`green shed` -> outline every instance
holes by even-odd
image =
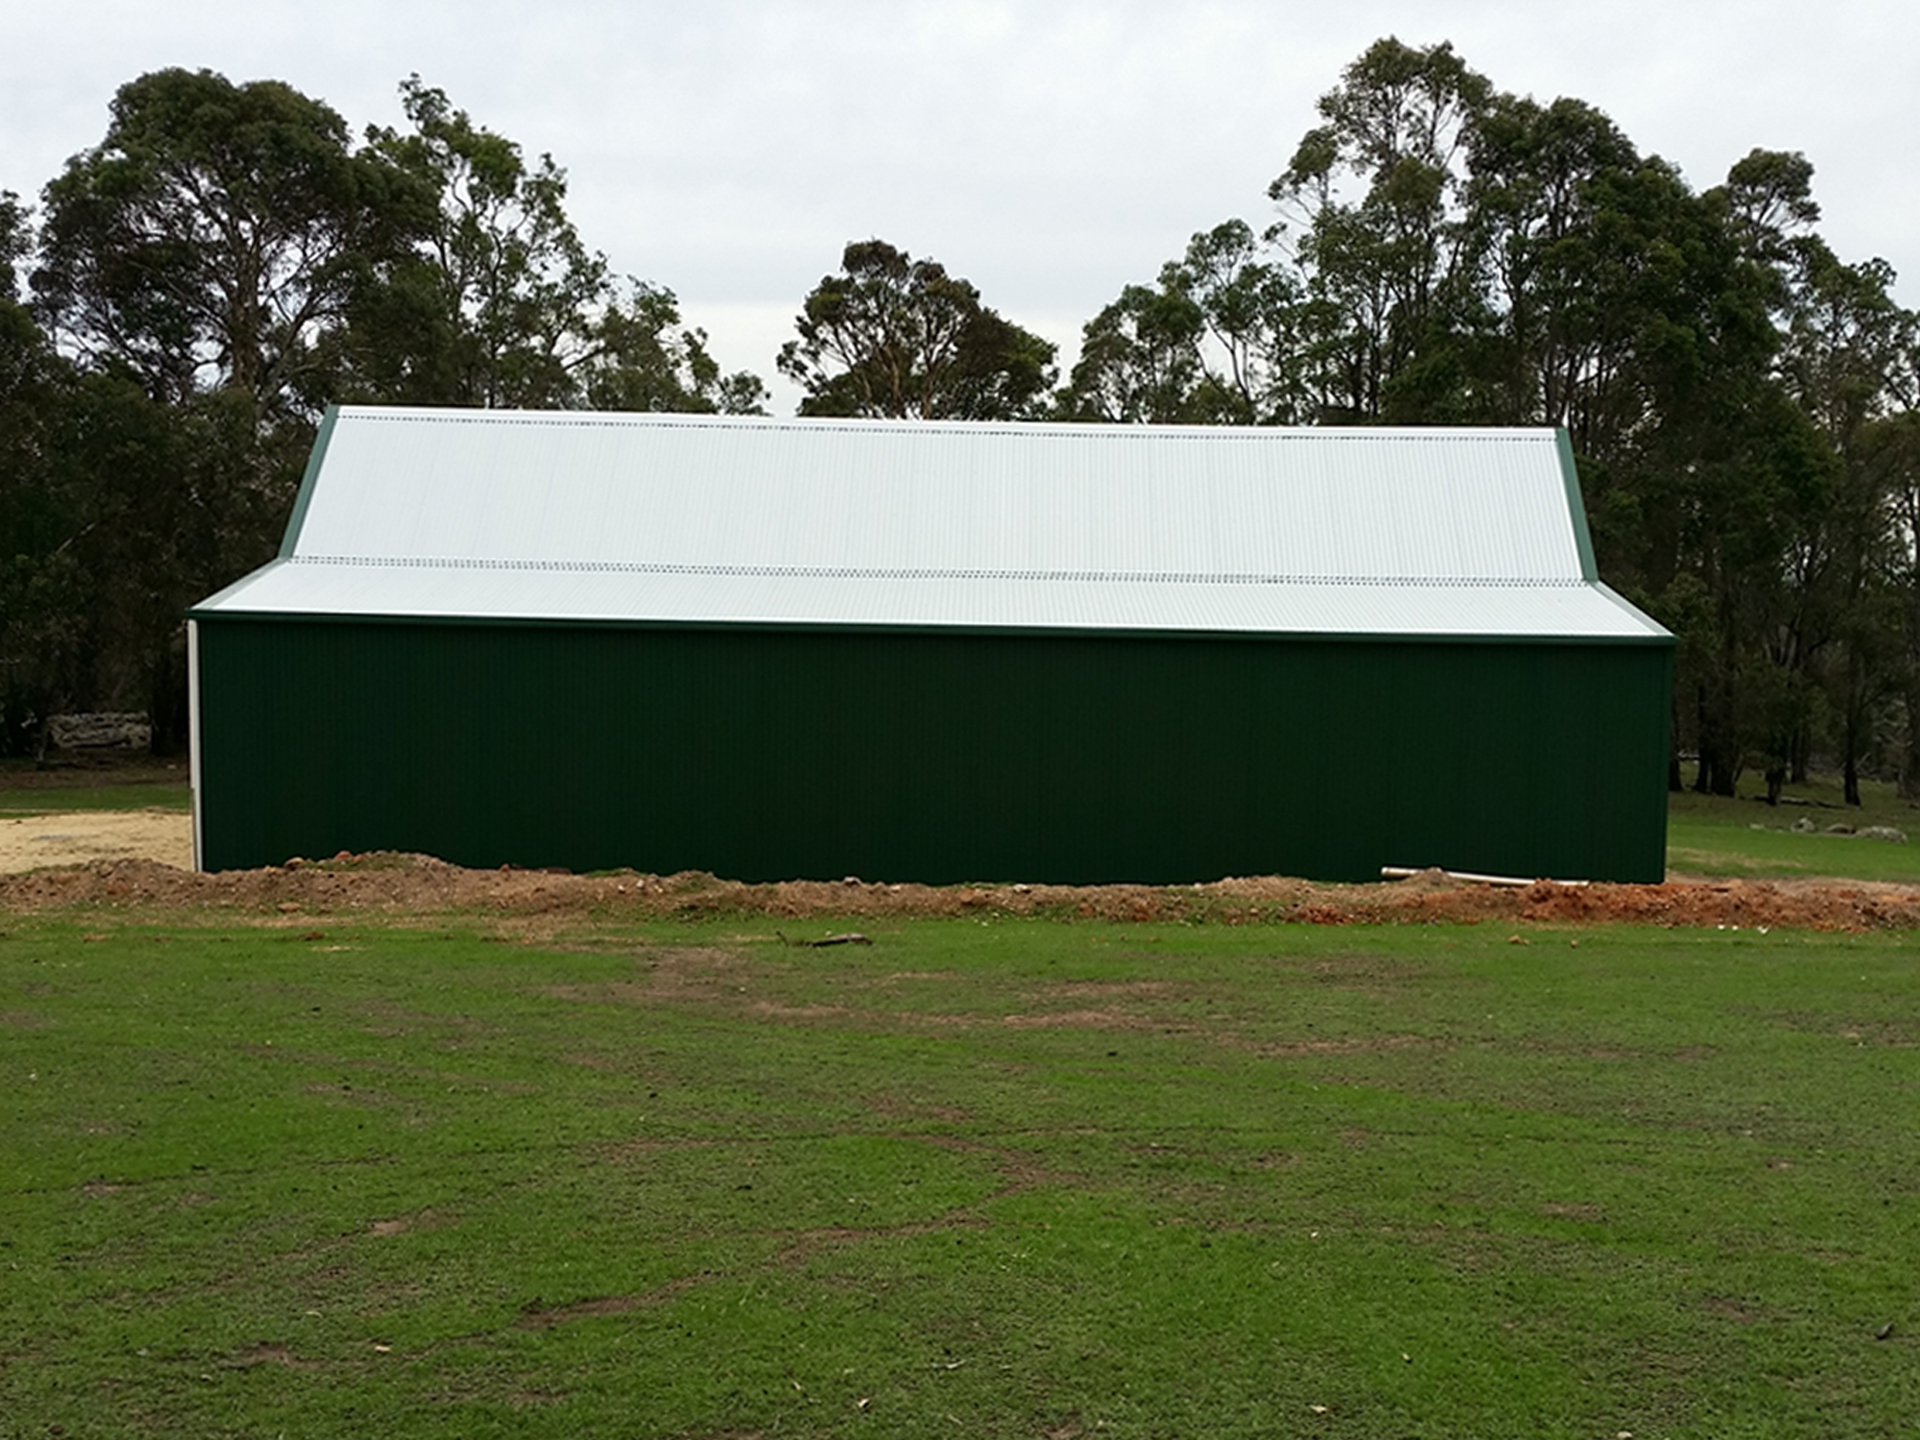
[[[1662,878],[1672,637],[1597,580],[1568,442],[1555,430],[1275,429],[950,424],[346,408],[327,415],[279,558],[190,612],[195,849],[201,868],[226,870],[348,850],[423,851],[460,864],[710,871],[733,878],[1184,882],[1260,872],[1364,880],[1390,865],[1634,881]]]

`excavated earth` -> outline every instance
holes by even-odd
[[[516,869],[470,870],[425,856],[380,853],[205,875],[144,858],[106,859],[0,875],[0,911],[39,912],[77,907],[200,913],[206,919],[295,923],[318,914],[374,920],[456,912],[601,920],[686,918],[750,914],[792,920],[941,916],[1032,915],[1144,922],[1203,921],[1215,923],[1627,922],[1682,927],[1780,926],[1850,931],[1920,927],[1920,887],[1855,881],[1674,879],[1654,885],[1536,883],[1505,887],[1461,881],[1431,870],[1391,884],[1322,884],[1277,877],[1231,878],[1197,886],[917,885],[846,880],[744,884],[693,871],[664,877],[626,872],[586,875]]]

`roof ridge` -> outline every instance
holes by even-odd
[[[555,428],[674,427],[770,431],[964,435],[987,437],[1056,435],[1098,440],[1138,440],[1142,438],[1176,438],[1185,443],[1222,443],[1247,440],[1312,442],[1375,441],[1458,444],[1464,441],[1488,443],[1553,443],[1558,435],[1554,427],[1542,425],[1492,426],[1317,426],[1130,424],[1077,421],[981,421],[946,419],[815,416],[756,416],[671,412],[533,410],[352,405],[339,407],[342,415],[354,421]]]
[[[1592,583],[1580,577],[1453,576],[1323,574],[1193,571],[1124,571],[958,567],[889,567],[829,566],[451,557],[396,557],[325,555],[296,555],[287,558],[294,564],[412,569],[451,569],[648,574],[742,578],[1028,581],[1039,582],[1397,586],[1445,588],[1582,588]]]

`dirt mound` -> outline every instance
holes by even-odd
[[[197,910],[213,915],[278,919],[325,914],[364,916],[458,912],[635,919],[751,914],[798,921],[830,917],[1045,915],[1151,923],[1189,920],[1222,923],[1630,922],[1670,926],[1784,926],[1832,931],[1920,927],[1920,887],[1847,881],[1674,880],[1659,885],[1487,886],[1428,872],[1394,883],[1336,886],[1276,877],[1233,878],[1191,886],[924,885],[814,881],[744,884],[693,871],[667,877],[629,873],[589,876],[517,869],[467,870],[425,856],[374,854],[207,875],[145,860],[113,860],[0,876],[0,908],[21,912],[73,907]]]

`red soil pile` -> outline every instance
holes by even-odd
[[[141,860],[104,861],[0,877],[0,911],[29,912],[81,907],[203,911],[207,918],[428,915],[461,912],[608,919],[692,918],[736,913],[782,918],[1046,915],[1140,922],[1305,923],[1537,922],[1567,924],[1622,922],[1684,927],[1725,926],[1858,930],[1920,927],[1920,887],[1842,880],[1759,881],[1678,879],[1659,885],[1489,886],[1426,871],[1404,881],[1361,885],[1320,884],[1284,878],[1233,878],[1192,886],[919,885],[817,880],[745,885],[694,872],[665,877],[627,873],[587,876],[514,869],[469,871],[423,856],[376,854],[208,875]]]

